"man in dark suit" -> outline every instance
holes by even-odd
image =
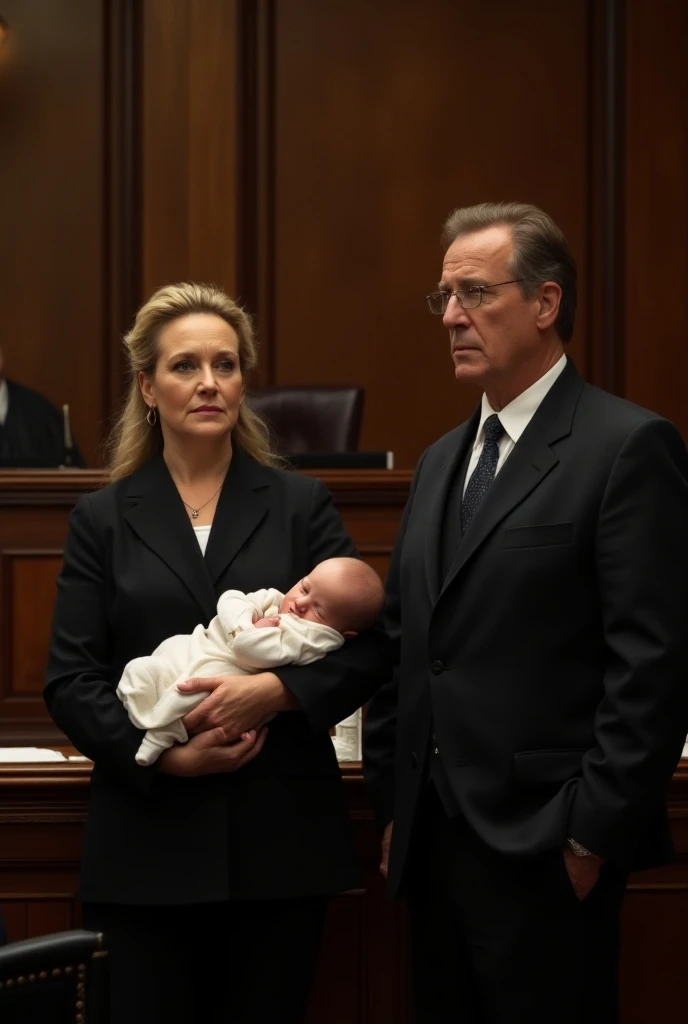
[[[56,468],[63,465],[84,468],[85,462],[77,446],[70,442],[69,448],[65,442],[65,428],[63,414],[46,398],[39,392],[7,379],[3,376],[4,358],[0,347],[0,467],[11,468]]]
[[[428,448],[419,460],[390,567],[388,583],[388,627],[397,649],[397,670],[371,703],[366,719],[365,768],[383,831],[383,868],[393,895],[406,886],[410,914],[417,1023],[515,1024],[612,1022],[617,1019],[618,914],[628,871],[661,863],[672,855],[664,795],[681,752],[687,725],[688,629],[688,455],[678,430],[663,418],[584,383],[564,351],[573,331],[576,301],[576,267],[562,233],[545,213],[531,206],[506,202],[456,210],[445,224],[446,251],[439,290],[428,297],[431,312],[444,315],[456,378],[482,388],[482,400],[469,420]]]

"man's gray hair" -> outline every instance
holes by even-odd
[[[523,294],[528,297],[533,295],[539,285],[546,281],[554,281],[561,287],[562,293],[559,311],[554,327],[560,339],[567,343],[573,335],[577,300],[577,286],[576,265],[564,235],[549,215],[533,205],[514,202],[486,203],[455,209],[446,220],[442,233],[442,242],[446,250],[460,236],[503,224],[511,229],[513,241],[513,255],[510,262],[510,268],[514,278],[522,279],[521,288]]]

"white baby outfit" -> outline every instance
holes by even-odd
[[[273,588],[246,594],[232,589],[223,593],[218,601],[217,614],[206,628],[199,624],[191,634],[173,636],[162,642],[151,655],[134,659],[126,665],[117,690],[134,725],[147,731],[136,755],[137,764],[151,765],[163,751],[176,743],[187,742],[188,734],[180,719],[208,696],[208,692],[182,693],[177,690],[176,683],[195,677],[250,674],[290,663],[306,665],[343,645],[344,637],[331,627],[303,619],[291,614],[281,614],[278,627],[253,627],[253,618],[267,618],[277,615],[284,595]]]

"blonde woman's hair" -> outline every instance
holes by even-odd
[[[159,337],[162,328],[179,317],[200,313],[218,315],[236,332],[239,342],[239,360],[244,386],[257,364],[257,349],[250,317],[242,308],[220,289],[211,285],[185,282],[161,287],[137,312],[132,328],[124,337],[130,373],[129,391],[122,411],[110,435],[106,448],[110,479],[114,481],[135,472],[164,446],[159,419],[153,427],[146,420],[149,408],[140,391],[138,375],[141,371],[150,378],[154,374],[159,353]],[[263,465],[279,465],[282,461],[271,451],[267,426],[244,402],[240,408],[237,422],[232,432],[232,444]]]

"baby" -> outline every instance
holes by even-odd
[[[332,558],[322,562],[285,595],[273,589],[246,594],[231,589],[220,595],[216,615],[207,627],[198,624],[192,634],[169,637],[151,655],[129,661],[116,690],[134,725],[147,731],[136,755],[137,764],[151,765],[166,748],[189,739],[181,719],[208,695],[205,691],[187,694],[178,691],[176,684],[192,677],[250,674],[290,663],[306,665],[343,645],[344,641],[372,625],[382,610],[384,593],[379,575],[365,563],[355,558]]]

